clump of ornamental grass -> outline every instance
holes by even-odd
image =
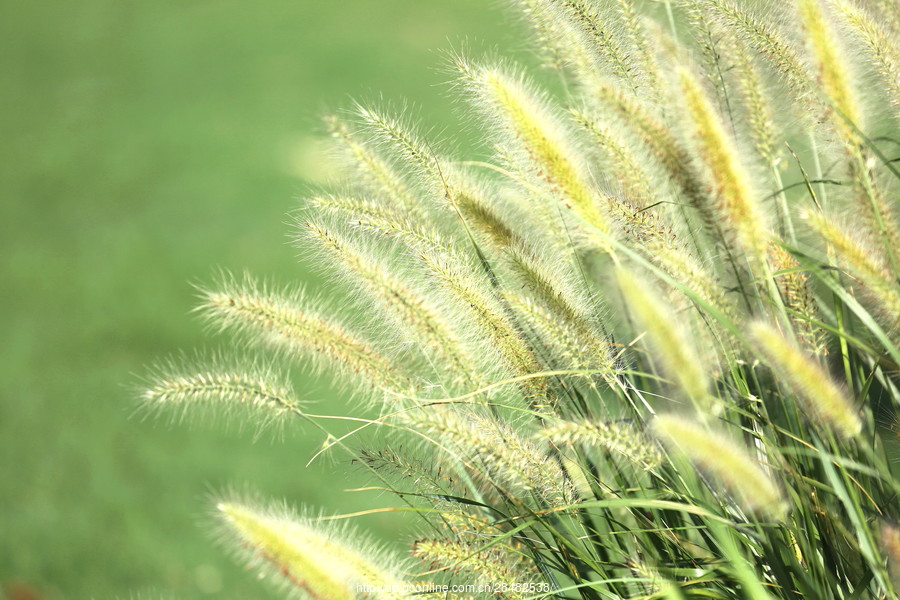
[[[420,523],[418,539],[396,539],[394,554],[374,550],[321,518],[229,500],[219,501],[219,520],[241,556],[281,581],[288,595],[311,598],[584,598],[852,599],[897,597],[900,568],[900,486],[895,428],[900,410],[900,228],[898,222],[900,131],[900,9],[894,2],[851,0],[671,0],[517,0],[547,69],[532,73],[510,61],[455,55],[450,64],[469,119],[489,149],[469,158],[454,155],[405,116],[380,106],[360,106],[325,120],[344,178],[311,193],[294,218],[293,238],[305,259],[326,271],[329,284],[314,293],[227,276],[201,290],[199,312],[216,329],[238,337],[254,359],[218,359],[202,366],[180,358],[150,377],[141,400],[155,410],[251,411],[258,419],[328,432],[290,383],[323,370],[364,405],[367,436],[328,437],[327,447],[366,473]]]

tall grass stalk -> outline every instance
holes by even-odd
[[[150,376],[141,401],[158,410],[250,411],[261,420],[328,430],[290,383],[322,369],[379,412],[351,434],[326,441],[329,451],[362,467],[420,525],[418,539],[396,539],[392,552],[378,551],[322,518],[225,499],[217,505],[222,530],[249,563],[281,580],[286,594],[312,598],[453,598],[888,599],[900,591],[900,439],[900,284],[898,280],[898,83],[900,8],[893,2],[852,0],[741,1],[517,0],[549,68],[567,81],[566,93],[508,60],[454,55],[453,74],[488,151],[464,161],[397,113],[367,105],[325,121],[346,177],[308,195],[295,220],[295,241],[307,260],[330,274],[317,302],[299,288],[277,288],[227,276],[202,291],[199,311],[210,324],[249,343],[254,359],[226,358],[193,367],[182,357]],[[442,584],[472,584],[466,592],[440,591]]]

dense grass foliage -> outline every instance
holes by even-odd
[[[341,517],[302,516],[239,497],[224,497],[218,506],[222,531],[251,563],[281,579],[287,592],[313,598],[416,598],[406,585],[477,584],[505,598],[892,598],[900,585],[900,483],[896,475],[900,310],[897,140],[900,13],[890,2],[797,0],[792,3],[690,0],[662,4],[615,0],[520,0],[549,71],[564,78],[565,94],[550,94],[521,68],[505,60],[456,54],[449,58],[456,92],[471,106],[470,117],[495,152],[486,160],[465,160],[411,124],[401,110],[363,104],[325,120],[345,178],[312,195],[294,217],[295,241],[305,260],[331,277],[317,293],[226,275],[202,291],[198,310],[213,327],[234,335],[252,357],[173,364],[154,375],[143,396],[152,408],[249,413],[263,423],[301,422],[328,431],[329,417],[315,412],[289,384],[293,369],[334,371],[345,391],[378,405],[382,415],[325,444],[371,473],[372,485],[396,496],[396,508],[421,518],[409,556],[378,550],[328,523]],[[489,597],[477,589],[424,593],[427,598]]]

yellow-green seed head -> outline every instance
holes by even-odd
[[[750,326],[750,334],[763,359],[793,395],[802,404],[803,413],[816,423],[827,427],[842,437],[853,437],[861,432],[862,422],[857,411],[845,391],[835,382],[827,371],[821,364],[783,336],[775,327],[763,322],[758,322]]]
[[[734,256],[745,256],[751,269],[761,268],[765,263],[770,231],[764,215],[757,203],[751,184],[751,179],[742,162],[736,140],[727,133],[721,118],[717,113],[695,75],[687,67],[678,70],[681,89],[689,122],[690,133],[694,141],[696,155],[706,174],[709,188],[709,198],[700,208],[709,224],[721,230],[727,244],[733,244]]]
[[[240,503],[221,502],[216,507],[225,528],[245,549],[252,563],[261,565],[278,574],[289,588],[299,591],[314,600],[357,600],[361,597],[386,598],[406,598],[399,592],[375,593],[363,596],[357,592],[356,584],[367,584],[380,589],[402,589],[402,580],[363,554],[353,549],[321,526],[307,519],[301,519],[286,512],[260,511]]]
[[[572,147],[567,133],[556,116],[549,109],[540,94],[534,92],[528,82],[499,66],[472,66],[460,60],[459,66],[466,84],[471,87],[481,107],[501,124],[501,128],[513,136],[517,145],[532,163],[534,176],[545,183],[554,195],[580,218],[596,229],[601,236],[611,235],[613,230],[602,208],[603,200],[584,174],[578,154]]]
[[[626,270],[620,269],[617,274],[620,287],[628,310],[633,315],[640,332],[645,332],[652,348],[654,357],[668,376],[676,382],[687,397],[701,410],[715,414],[721,409],[717,402],[711,399],[709,393],[710,383],[705,370],[692,345],[692,341],[687,333],[678,326],[678,316],[656,298],[657,294],[653,289]]]
[[[859,127],[861,115],[847,67],[847,62],[839,45],[839,38],[822,8],[820,0],[798,0],[798,10],[802,24],[806,32],[806,37],[817,72],[819,84],[835,110],[840,113],[834,120],[836,128],[848,146],[855,149],[859,142],[857,134],[845,121],[845,119]]]
[[[667,447],[683,452],[689,460],[722,485],[731,493],[739,505],[749,513],[760,514],[779,520],[785,517],[787,509],[780,490],[747,450],[722,433],[715,432],[688,417],[673,415],[661,415],[655,419],[652,426],[654,432]]]

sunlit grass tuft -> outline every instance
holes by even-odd
[[[216,328],[235,333],[272,360],[327,369],[382,409],[381,416],[324,445],[349,454],[402,509],[418,516],[421,532],[410,551],[419,560],[385,572],[321,533],[317,524],[223,503],[228,527],[302,592],[314,598],[369,597],[340,586],[363,571],[366,582],[490,583],[506,598],[890,598],[897,592],[898,463],[888,426],[900,411],[897,258],[897,118],[892,72],[898,9],[885,3],[803,0],[784,8],[734,0],[691,0],[660,4],[579,0],[519,0],[548,63],[566,82],[564,93],[509,61],[454,56],[453,75],[492,156],[462,161],[398,111],[358,104],[348,116],[327,121],[345,177],[310,194],[295,220],[297,247],[328,276],[329,302],[228,277],[202,292],[201,312]],[[157,405],[232,402],[278,412],[296,405],[250,375],[201,371],[196,376],[165,376],[151,385],[144,398]],[[345,305],[360,317],[346,324],[329,315]],[[325,432],[323,418],[289,410]],[[839,31],[856,31],[857,46],[835,39]]]

